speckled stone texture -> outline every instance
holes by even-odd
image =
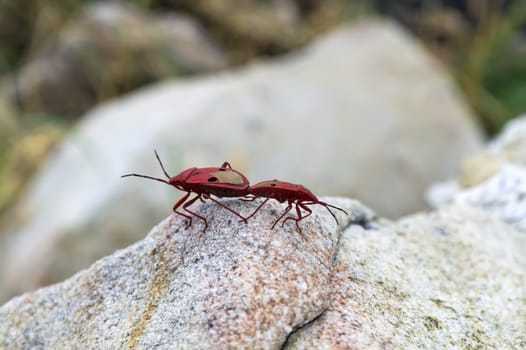
[[[383,227],[368,230],[356,225],[350,226],[341,237],[332,278],[332,304],[317,320],[294,333],[288,340],[287,349],[526,349],[526,236],[504,222],[490,217],[482,211],[468,207],[452,206],[430,214],[417,215]]]
[[[526,342],[526,235],[516,227],[468,202],[455,203],[431,213],[418,215],[394,222],[376,218],[371,211],[353,200],[327,198],[330,202],[351,211],[350,217],[340,216],[342,234],[325,208],[315,208],[313,216],[303,221],[301,233],[290,223],[275,230],[268,229],[283,207],[271,202],[246,224],[213,203],[202,204],[196,209],[209,220],[210,228],[207,232],[200,232],[204,224],[197,222],[187,231],[183,219],[173,215],[161,223],[142,241],[103,259],[64,282],[15,298],[0,308],[0,349],[65,349],[76,348],[99,349],[279,349],[525,349]],[[247,216],[257,203],[228,200],[224,202]]]
[[[171,216],[153,229],[144,240],[102,259],[64,282],[16,297],[0,308],[0,349],[170,349],[279,348],[294,330],[319,316],[330,304],[330,278],[338,237],[336,224],[325,208],[315,208],[313,216],[301,222],[302,232],[298,232],[294,225],[289,223],[283,228],[270,231],[270,225],[284,207],[276,203],[268,203],[248,224],[240,223],[235,216],[210,201],[198,206],[199,213],[209,219],[209,229],[202,233],[203,223],[197,220],[189,229],[185,230],[185,220],[177,216]],[[255,208],[256,203],[227,199],[226,204],[246,215]],[[352,218],[339,215],[343,225]],[[363,209],[356,202],[352,202],[358,212]],[[350,201],[341,201],[345,205],[349,209]]]

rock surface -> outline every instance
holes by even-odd
[[[173,215],[154,228],[144,240],[101,260],[64,282],[16,298],[0,308],[0,348],[19,349],[61,349],[82,347],[96,349],[138,348],[153,349],[204,348],[208,349],[231,348],[278,348],[295,329],[317,317],[330,303],[330,276],[338,235],[334,220],[325,210],[321,216],[317,207],[314,215],[302,222],[302,234],[291,223],[278,230],[270,230],[268,226],[283,207],[270,202],[247,224],[241,223],[230,213],[213,203],[208,202],[200,206],[199,213],[208,219],[209,229],[204,233],[202,222],[195,222],[187,231],[185,220]],[[233,200],[226,203],[234,209],[242,212],[254,210],[256,204]]]
[[[355,202],[327,199],[353,213],[341,223],[346,230],[341,234],[329,213],[317,207],[313,216],[302,222],[302,234],[291,224],[274,231],[267,228],[283,207],[271,202],[247,224],[237,222],[236,218],[215,204],[207,203],[200,206],[198,213],[208,218],[211,229],[203,234],[202,223],[196,223],[187,231],[184,220],[172,216],[155,228],[144,240],[101,260],[64,282],[17,297],[0,308],[0,348],[19,349],[75,348],[80,344],[88,348],[149,348],[172,349],[184,348],[311,349],[396,349],[422,348],[473,349],[481,348],[520,349],[526,347],[526,236],[507,223],[489,216],[477,208],[455,204],[432,213],[413,216],[394,223],[376,219],[371,211]],[[245,215],[258,204],[231,200],[227,204]]]
[[[396,26],[382,22],[368,22],[338,29],[298,54],[276,61],[257,64],[236,72],[185,82],[168,82],[99,108],[85,118],[76,131],[57,150],[10,217],[11,229],[3,235],[9,240],[0,245],[0,300],[65,278],[99,258],[140,239],[148,229],[168,214],[178,192],[163,185],[134,179],[120,179],[121,174],[132,172],[154,175],[161,174],[151,149],[158,149],[169,171],[174,174],[189,167],[219,165],[226,160],[245,173],[252,182],[276,178],[303,184],[319,195],[344,195],[357,198],[376,209],[380,215],[395,216],[421,209],[425,204],[423,192],[427,185],[452,174],[460,160],[480,146],[480,135],[448,77],[414,40]]]
[[[422,214],[404,219],[392,225],[373,230],[366,230],[359,226],[351,226],[341,237],[331,282],[332,305],[314,322],[299,330],[290,337],[287,348],[294,349],[524,349],[526,343],[526,236],[505,223],[491,218],[485,213],[468,207],[452,206],[430,214]]]

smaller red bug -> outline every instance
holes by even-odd
[[[236,215],[246,222],[248,220],[232,209],[210,196],[213,195],[220,197],[244,197],[249,195],[249,181],[242,173],[232,168],[228,162],[224,162],[220,167],[197,168],[197,167],[190,168],[173,177],[168,174],[164,167],[157,152],[154,152],[164,174],[168,180],[134,173],[122,175],[121,177],[127,177],[132,176],[145,178],[165,183],[188,193],[172,206],[174,213],[181,215],[189,220],[189,227],[192,222],[192,217],[177,210],[181,205],[184,211],[203,220],[205,224],[204,231],[209,227],[206,218],[188,209],[197,199],[204,200],[209,199]],[[197,193],[195,197],[187,201],[191,193]]]
[[[312,210],[307,206],[317,204],[325,207],[333,217],[338,225],[338,221],[335,215],[329,208],[333,208],[341,211],[348,215],[346,211],[340,208],[319,200],[312,192],[302,185],[281,181],[274,179],[275,180],[264,181],[256,184],[250,187],[250,194],[255,198],[261,197],[266,198],[247,219],[251,217],[270,199],[274,199],[281,203],[287,202],[288,204],[285,210],[272,225],[271,230],[291,209],[294,204],[297,217],[288,216],[282,223],[282,227],[289,220],[294,220],[298,229],[301,231],[298,222],[304,219],[312,214]],[[306,211],[308,215],[303,215],[301,209]]]

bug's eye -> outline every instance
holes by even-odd
[[[218,179],[215,177],[211,177],[206,181],[211,182],[216,182]]]

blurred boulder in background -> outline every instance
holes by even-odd
[[[334,26],[345,18],[345,8],[349,6],[344,0],[280,0],[270,1],[248,0],[179,0],[175,6],[183,11],[190,13],[205,23],[209,29],[228,50],[230,57],[237,62],[244,62],[251,58],[263,55],[274,55],[288,52],[306,43],[320,33]]]
[[[522,188],[523,176],[518,174],[526,172],[526,115],[522,115],[507,124],[500,135],[496,138],[481,152],[468,158],[462,162],[458,179],[450,180],[434,184],[428,191],[427,195],[430,205],[436,208],[447,203],[462,201],[473,201],[473,197],[479,205],[496,213],[500,211],[502,216],[507,218],[510,213],[511,217],[503,220],[514,224],[520,224],[526,229],[526,203],[515,204],[516,202],[526,196],[526,187]],[[470,191],[475,187],[483,183],[487,183],[483,188],[485,192],[478,190]]]
[[[146,230],[168,214],[179,192],[165,185],[141,179],[121,179],[120,175],[131,172],[160,176],[161,172],[153,154],[154,147],[158,150],[172,176],[191,166],[218,166],[227,159],[235,167],[245,172],[252,182],[276,178],[303,184],[319,195],[342,195],[359,198],[381,215],[396,217],[425,208],[424,191],[430,183],[453,176],[461,160],[481,148],[481,133],[448,75],[412,37],[395,25],[380,21],[368,21],[336,30],[304,50],[280,60],[255,64],[243,69],[201,79],[167,82],[98,108],[85,117],[68,139],[61,145],[10,216],[12,227],[0,249],[1,262],[0,283],[4,288],[3,298],[63,279],[98,258],[139,239]]]
[[[257,0],[223,1],[179,1],[175,3],[156,0],[148,2],[92,2],[80,0],[49,2],[38,0],[22,0],[17,2],[0,3],[0,74],[19,71],[6,80],[11,101],[19,105],[22,112],[54,114],[76,118],[96,102],[124,93],[150,82],[170,76],[213,71],[260,56],[273,56],[288,52],[306,43],[321,32],[344,20],[344,0],[319,1],[280,0],[262,2]]]
[[[526,115],[521,115],[506,125],[496,139],[492,141],[484,151],[470,158],[463,162],[462,169],[459,180],[464,187],[472,187],[481,183],[496,173],[506,164],[514,164],[526,166]],[[478,174],[489,174],[484,178],[479,178]],[[500,164],[500,167],[496,167],[495,164]],[[494,169],[494,171],[489,171],[489,169]]]
[[[61,139],[63,135],[63,131],[56,127],[48,126],[42,126],[29,131],[18,134],[12,134],[16,139],[10,152],[5,154],[0,171],[0,212],[9,208],[12,202],[27,185],[32,176],[47,159],[47,155],[50,151]]]
[[[162,15],[153,15],[123,3],[95,3],[87,5],[63,27],[57,35],[41,43],[32,53],[18,73],[6,78],[4,93],[23,113],[47,113],[76,119],[98,102],[116,96],[144,84],[164,77],[216,71],[227,66],[228,60],[222,49],[209,38],[197,21],[185,15],[168,12]]]

